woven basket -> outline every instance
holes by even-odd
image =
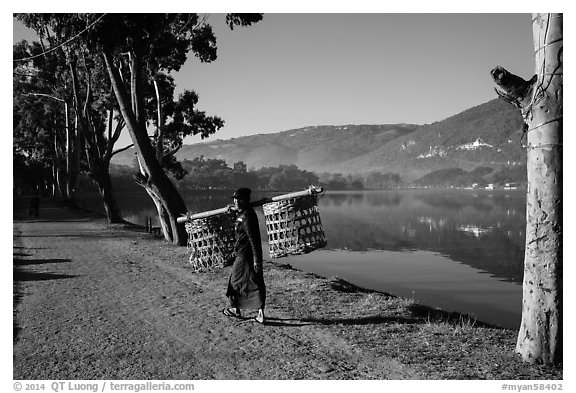
[[[263,209],[265,217],[270,253],[270,258],[278,258],[290,255],[295,255],[308,253],[319,248],[325,247],[327,243],[321,222],[317,202],[317,195],[307,195],[268,203],[263,205]]]
[[[235,240],[234,229],[235,214],[226,213],[193,220],[185,224],[186,230],[188,234],[188,247],[191,251],[189,261],[195,271],[204,271],[216,268],[220,268],[224,266],[225,261],[232,257],[234,253],[234,244]]]

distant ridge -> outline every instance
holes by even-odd
[[[250,168],[258,169],[262,167],[294,164],[300,168],[319,173],[323,172],[349,174],[374,171],[399,173],[404,180],[412,180],[432,171],[447,168],[461,168],[467,170],[480,166],[499,167],[507,165],[518,165],[525,162],[525,153],[520,144],[522,132],[522,119],[518,109],[498,98],[467,110],[441,121],[426,125],[406,124],[362,125],[321,125],[289,130],[271,134],[261,134],[189,145],[185,145],[176,155],[179,160],[191,160],[199,156],[222,159],[230,165],[241,160]],[[132,166],[134,158],[133,149],[117,156],[112,163]]]

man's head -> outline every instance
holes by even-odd
[[[250,202],[250,198],[251,190],[248,188],[238,188],[234,193],[232,197],[234,201],[234,204],[236,208],[243,209],[248,206]]]

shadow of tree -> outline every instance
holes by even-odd
[[[338,277],[331,277],[329,284],[332,289],[339,292],[350,293],[379,293],[384,295],[388,297],[393,297],[395,296],[388,293],[365,288],[359,287],[353,284]]]
[[[63,279],[67,279],[76,277],[76,276],[64,274],[60,274],[40,272],[31,272],[27,271],[15,270],[14,273],[14,282],[35,281],[41,281]]]
[[[20,283],[16,281],[13,281],[13,343],[16,343],[21,329],[18,324],[17,315],[17,305],[21,302],[23,295]]]
[[[423,305],[419,304],[413,304],[409,306],[409,308],[412,314],[420,320],[422,320],[426,323],[431,322],[441,322],[453,325],[472,325],[476,327],[499,329],[503,329],[503,328],[480,321],[469,315],[456,312],[449,312]]]
[[[13,262],[14,266],[18,266],[33,265],[40,264],[61,263],[67,263],[71,261],[68,259],[26,259],[14,258]],[[13,255],[17,255],[16,253]]]
[[[24,257],[31,256],[31,254],[24,253],[14,252],[13,255],[14,256]]]
[[[415,324],[422,323],[425,322],[417,318],[390,317],[378,315],[373,315],[375,316],[344,318],[335,318],[331,319],[323,318],[302,318],[302,322],[307,322],[315,324],[328,325],[365,325],[388,324],[396,323],[405,324]]]
[[[361,317],[341,318],[302,318],[301,321],[315,324],[328,325],[366,325],[389,324],[411,324],[444,323],[455,326],[469,326],[498,329],[503,328],[479,321],[469,315],[456,312],[449,312],[418,304],[412,304],[407,307],[411,315],[408,317],[401,317],[377,315]]]
[[[17,309],[23,298],[24,294],[22,287],[22,282],[52,280],[74,278],[74,275],[62,274],[24,270],[25,266],[34,265],[56,263],[65,263],[71,261],[68,259],[31,259],[13,258],[13,341],[15,344],[18,339],[21,329],[18,323],[17,313]],[[23,253],[14,253],[14,256],[21,256]]]
[[[305,321],[301,319],[287,318],[281,318],[267,317],[265,321],[264,325],[269,326],[295,327],[299,327],[311,325],[313,324]]]

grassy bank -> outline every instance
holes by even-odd
[[[419,304],[413,300],[360,288],[338,278],[323,278],[316,275],[293,270],[289,265],[276,264],[274,270],[268,274],[270,285],[282,285],[282,291],[296,299],[291,312],[297,319],[320,325],[359,349],[370,348],[376,355],[393,359],[415,370],[425,379],[562,379],[562,368],[526,364],[514,353],[517,331],[489,326],[461,313],[451,313]]]

